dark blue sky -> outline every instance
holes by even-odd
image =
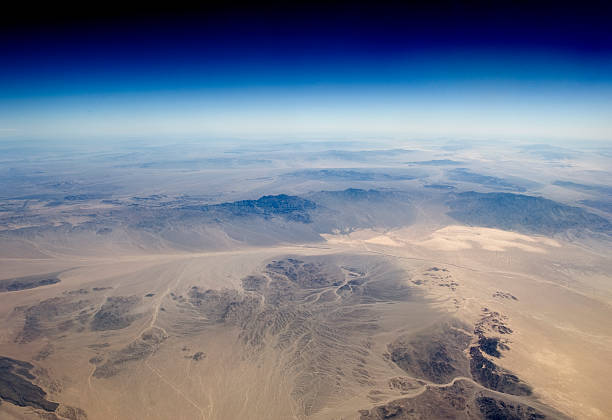
[[[258,7],[236,4],[231,8],[201,9],[107,10],[92,14],[86,11],[38,10],[35,16],[25,10],[4,23],[0,43],[0,136],[82,136],[172,134],[203,136],[216,133],[244,135],[377,132],[404,135],[528,135],[609,138],[612,83],[612,39],[610,7],[603,2],[568,5],[550,2],[495,2],[494,7],[484,2],[441,2],[428,4],[366,3],[280,7],[270,3]]]

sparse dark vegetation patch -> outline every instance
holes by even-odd
[[[36,305],[25,308],[16,308],[25,311],[25,318],[24,325],[21,332],[17,338],[17,341],[24,343],[30,342],[44,336],[48,336],[62,332],[67,330],[74,326],[80,326],[88,320],[89,316],[86,312],[78,313],[89,306],[90,302],[87,300],[74,300],[69,296],[62,296],[44,300]]]
[[[405,377],[396,377],[389,380],[389,387],[392,389],[398,390],[402,393],[406,393],[413,392],[419,389],[424,386],[424,382]]]
[[[514,331],[507,326],[507,317],[504,315],[496,311],[490,311],[486,308],[483,309],[484,314],[480,320],[476,323],[474,331],[476,335],[485,335],[492,332],[504,335],[510,334]]]
[[[499,358],[501,354],[498,349],[500,339],[496,337],[490,337],[480,336],[478,341],[479,347],[482,351],[491,356]]]
[[[17,360],[6,357],[0,357],[0,398],[13,404],[24,407],[31,407],[44,410],[48,412],[54,412],[60,404],[46,400],[46,392],[41,388],[30,381],[36,378],[29,372],[35,367],[30,363]]]
[[[80,408],[62,405],[58,408],[57,413],[62,417],[71,420],[86,420],[87,418],[86,412]]]
[[[10,279],[0,280],[0,292],[6,292],[17,291],[35,288],[43,286],[55,284],[60,282],[60,280],[56,273],[54,274],[36,275]]]
[[[45,360],[47,358],[54,352],[53,346],[49,343],[48,343],[34,356],[34,360],[37,361]]]
[[[474,386],[459,380],[452,386],[441,388],[429,388],[421,394],[413,398],[406,398],[395,400],[383,405],[377,406],[370,410],[360,410],[360,420],[385,420],[389,419],[400,420],[427,419],[453,419],[457,418],[470,419],[478,418],[470,415],[472,403],[473,387]]]
[[[472,376],[477,382],[489,389],[514,395],[532,395],[531,387],[523,382],[515,375],[508,371],[499,367],[484,356],[478,347],[470,347],[470,368]]]
[[[208,289],[204,290],[194,286],[190,290],[188,294],[189,298],[188,302],[199,312],[205,315],[209,322],[213,323],[228,322],[243,322],[256,310],[259,305],[260,300],[256,297],[251,295],[245,295],[233,289],[217,290]]]
[[[507,317],[495,311],[490,311],[485,308],[483,317],[475,324],[474,333],[478,339],[477,343],[479,348],[485,353],[493,357],[500,358],[501,354],[500,350],[509,350],[508,344],[508,339],[503,337],[512,333],[512,331],[506,324]]]
[[[97,365],[103,362],[105,360],[100,356],[95,356],[89,359],[89,363],[96,365]]]
[[[375,407],[370,410],[360,410],[360,420],[389,420],[446,419],[483,420],[540,420],[548,418],[565,419],[564,415],[538,403],[536,408],[525,403],[520,403],[502,396],[492,396],[488,391],[482,391],[475,385],[466,381],[457,381],[453,385],[439,388],[430,387],[424,392],[412,398],[401,398]]]
[[[265,277],[258,275],[250,275],[242,279],[242,285],[244,290],[249,291],[261,291],[265,287],[267,283],[267,279]]]
[[[114,330],[126,328],[134,321],[140,317],[140,315],[131,313],[129,312],[139,303],[140,299],[136,296],[124,297],[119,296],[117,297],[109,297],[97,313],[96,312],[90,325],[91,330],[96,331]]]
[[[544,419],[547,417],[544,414],[532,407],[517,403],[512,403],[502,400],[489,397],[480,397],[476,399],[477,405],[485,420],[533,420]]]
[[[110,347],[110,344],[108,343],[101,343],[99,344],[92,344],[88,346],[90,348],[96,350],[98,350]]]
[[[425,332],[409,337],[400,337],[387,347],[392,361],[409,374],[437,383],[447,383],[455,377],[468,374],[468,362],[463,352],[468,346],[471,340],[471,335],[465,332],[458,323],[449,322],[438,325],[429,329]]]
[[[494,298],[498,298],[502,299],[518,301],[518,298],[508,292],[496,291],[493,295]]]
[[[329,286],[342,277],[342,273],[338,267],[320,264],[312,262],[306,262],[293,258],[286,258],[288,259],[277,261],[273,261],[266,266],[266,271],[275,274],[284,276],[302,288],[319,288]]]
[[[116,375],[126,368],[126,364],[131,362],[143,360],[156,352],[160,344],[168,337],[159,329],[153,328],[146,331],[137,339],[119,351],[112,353],[108,360],[102,364],[98,364],[94,372],[93,376],[97,378],[108,378]]]
[[[414,280],[413,279],[412,283],[418,286],[427,284],[431,285],[435,285],[439,287],[446,287],[455,292],[460,285],[453,277],[447,268],[431,267],[422,273],[423,278]]]
[[[78,289],[64,292],[64,294],[71,295],[85,295],[89,293],[90,292],[86,289],[80,288],[82,289]]]

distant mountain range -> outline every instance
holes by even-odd
[[[347,233],[360,229],[376,228],[391,229],[415,224],[417,212],[416,201],[426,211],[417,193],[393,190],[348,188],[343,190],[314,192],[303,196],[283,194],[263,196],[257,199],[232,201],[215,204],[199,204],[192,198],[158,196],[134,201],[112,201],[111,207],[88,211],[80,216],[86,219],[78,224],[65,222],[57,223],[41,218],[34,220],[30,224],[0,233],[5,239],[18,238],[42,241],[52,248],[59,246],[69,249],[74,246],[74,238],[78,237],[103,244],[152,242],[151,238],[179,249],[224,249],[238,244],[253,245],[269,245],[279,243],[304,243],[322,241],[321,234],[336,233]],[[455,193],[450,190],[440,190],[438,198],[446,201],[449,216],[461,224],[489,227],[520,232],[553,235],[571,231],[583,234],[612,235],[612,224],[605,218],[578,207],[573,207],[540,197],[504,192],[489,193],[471,192]],[[73,243],[65,242],[66,235],[71,235]]]
[[[612,233],[612,224],[606,219],[580,208],[566,205],[540,197],[508,193],[487,193],[466,192],[455,195],[448,203],[450,210],[449,215],[464,224],[551,235],[568,230],[588,230],[595,232]]]

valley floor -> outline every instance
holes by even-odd
[[[28,279],[54,274],[61,281],[0,293],[0,356],[31,363],[29,376],[15,366],[5,368],[0,384],[24,379],[23,387],[35,394],[38,386],[47,393],[17,403],[2,395],[0,418],[132,419],[145,417],[155,419],[277,419],[404,418],[450,415],[460,418],[488,418],[504,406],[518,416],[536,412],[554,418],[608,419],[612,414],[607,385],[612,374],[612,258],[565,242],[492,229],[451,226],[434,231],[417,227],[388,231],[361,230],[345,235],[326,235],[326,242],[313,245],[239,249],[234,251],[98,257],[56,254],[47,258],[2,258],[2,279]],[[56,410],[44,409],[42,400],[60,403]]]

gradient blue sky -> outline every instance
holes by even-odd
[[[200,11],[196,15],[164,13],[144,16],[133,14],[91,20],[76,18],[58,22],[21,22],[3,32],[0,45],[0,137],[44,139],[167,136],[204,138],[219,136],[246,138],[324,136],[353,136],[518,138],[535,140],[576,139],[612,141],[612,38],[599,3],[588,9],[552,11],[545,7],[526,10],[520,7],[491,9],[396,6],[384,8],[339,6],[286,9]]]

